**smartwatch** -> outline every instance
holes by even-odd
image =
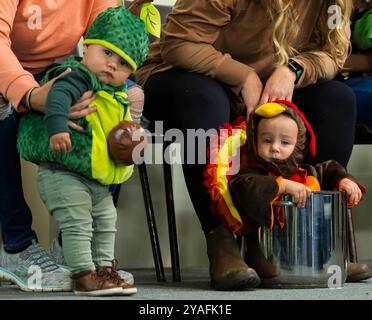
[[[293,59],[289,59],[287,65],[289,69],[295,73],[296,77],[295,85],[296,84],[297,84],[304,70],[304,68],[298,63],[294,60]]]

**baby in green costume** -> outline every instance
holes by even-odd
[[[110,156],[108,142],[109,133],[123,120],[131,120],[125,80],[144,62],[148,52],[148,36],[144,23],[123,7],[108,8],[99,15],[89,29],[83,43],[83,58],[70,57],[61,65],[50,71],[45,80],[71,67],[71,72],[57,79],[49,92],[44,119],[42,115],[35,112],[25,115],[21,121],[18,139],[18,147],[21,156],[25,159],[39,164],[38,185],[40,195],[48,210],[58,221],[62,236],[64,258],[71,269],[75,294],[94,296],[135,294],[138,290],[132,285],[127,283],[118,275],[114,261],[114,248],[116,229],[116,211],[108,185],[125,181],[131,176],[134,166],[118,163]],[[97,106],[97,111],[76,122],[85,129],[84,133],[72,131],[67,126],[69,109],[87,90],[93,90],[97,97],[90,107]]]

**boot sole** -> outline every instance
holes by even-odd
[[[90,296],[94,297],[105,296],[116,296],[123,295],[123,291],[121,287],[116,287],[118,288],[105,289],[101,290],[89,291],[80,291],[74,290],[75,295],[82,296]]]
[[[134,288],[126,288],[124,289],[123,287],[122,295],[129,295],[136,294],[137,292],[137,288],[133,287]]]
[[[258,287],[260,285],[261,281],[257,276],[248,276],[244,273],[237,273],[224,278],[224,279],[217,281],[211,281],[211,286],[215,289],[219,291],[235,291]]]
[[[366,280],[372,277],[372,273],[367,272],[365,273],[354,276],[347,277],[346,280],[347,283],[357,282],[361,281]]]

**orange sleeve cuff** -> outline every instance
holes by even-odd
[[[271,215],[271,222],[270,229],[272,229],[274,224],[274,204],[278,199],[282,193],[283,189],[283,185],[282,182],[283,178],[282,176],[278,176],[276,179],[277,185],[278,183],[278,188],[279,188],[277,193],[273,199],[270,203]],[[283,215],[279,215],[278,217],[278,221],[281,228],[284,226],[284,217]]]
[[[277,196],[278,196],[283,193],[283,183],[282,185],[283,178],[282,176],[278,176],[276,179],[276,181],[278,185],[279,190],[278,191]]]

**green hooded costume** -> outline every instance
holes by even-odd
[[[56,80],[49,94],[48,99],[53,95],[53,90],[66,86],[69,90],[63,95],[64,99],[53,99],[57,105],[62,100],[65,113],[54,115],[52,127],[48,121],[48,129],[41,113],[29,112],[22,117],[19,128],[17,146],[20,156],[24,159],[35,163],[46,162],[55,163],[62,167],[96,180],[105,185],[122,183],[130,177],[133,171],[133,165],[129,166],[118,164],[110,157],[107,142],[110,131],[122,120],[131,120],[129,109],[130,102],[127,98],[127,85],[113,87],[103,83],[80,62],[80,58],[70,56],[62,65],[52,69],[46,75],[42,82],[46,82],[69,67],[73,70],[67,75]],[[116,53],[128,62],[134,72],[144,61],[148,52],[148,35],[143,22],[123,7],[117,7],[108,9],[99,14],[87,33],[84,44],[99,44]],[[68,108],[76,102],[86,90],[93,90],[97,97],[88,107],[98,106],[96,111],[84,118],[74,121],[85,129],[84,133],[69,130],[67,126]],[[72,147],[71,152],[51,152],[49,145],[49,136],[58,132],[66,132],[70,132]],[[45,113],[48,115],[48,108]]]

